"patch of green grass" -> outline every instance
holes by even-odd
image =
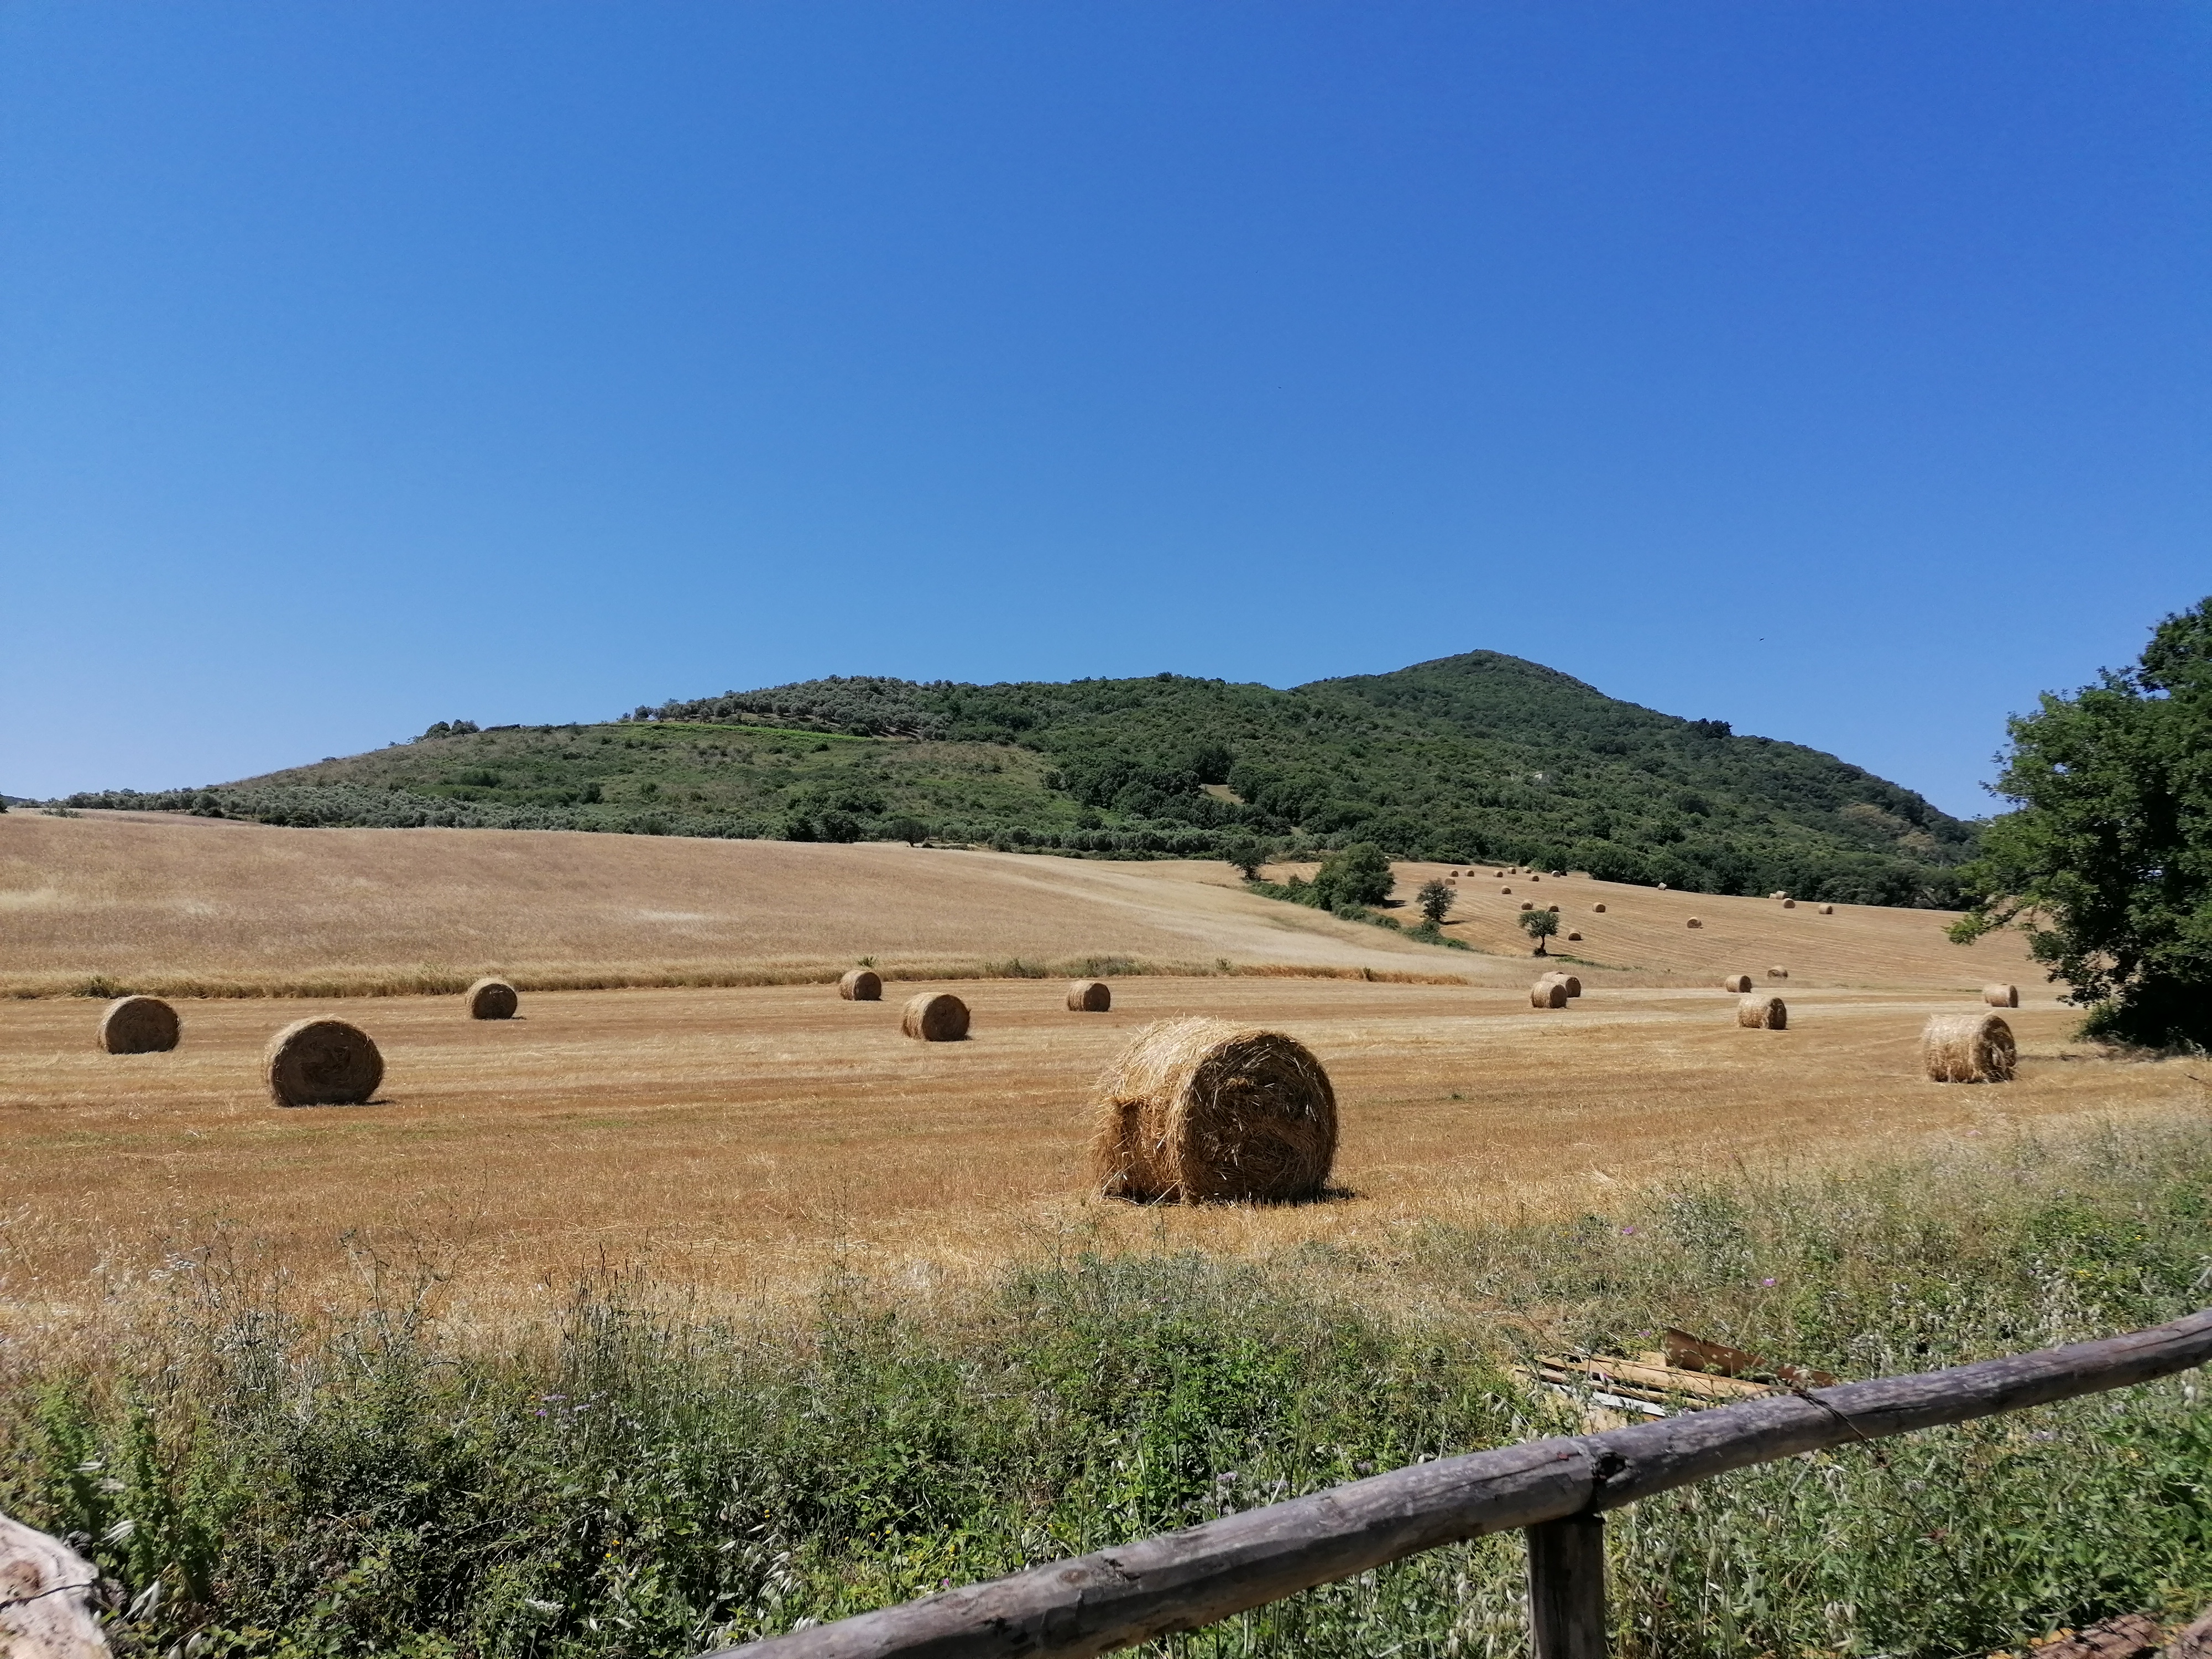
[[[2130,1328],[2195,1307],[2212,1263],[2212,1133],[2192,1124],[1908,1163],[1866,1173],[1683,1184],[1562,1223],[1408,1227],[1358,1246],[1313,1242],[1255,1266],[1193,1255],[1073,1257],[1029,1265],[927,1312],[889,1287],[836,1281],[803,1330],[702,1316],[678,1291],[607,1273],[579,1288],[554,1329],[505,1340],[442,1330],[428,1275],[345,1318],[292,1308],[247,1254],[216,1247],[174,1261],[160,1315],[76,1362],[32,1344],[0,1351],[0,1508],[77,1539],[140,1608],[116,1632],[137,1650],[274,1656],[679,1656],[1099,1547],[1414,1461],[1574,1428],[1563,1401],[1524,1389],[1509,1367],[1530,1347],[1644,1348],[1665,1323],[1856,1377],[1914,1370]],[[1610,1521],[1615,1650],[1626,1656],[1978,1653],[2122,1610],[2191,1611],[2212,1593],[2212,1405],[2195,1376],[1740,1473],[1638,1504]],[[1153,1647],[1190,1654],[1518,1654],[1524,1647],[1517,1539],[1442,1549]]]

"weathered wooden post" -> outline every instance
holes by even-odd
[[[1607,1650],[1603,1520],[1601,1515],[1589,1512],[1528,1527],[1528,1594],[1533,1650],[1535,1659],[1604,1659]]]

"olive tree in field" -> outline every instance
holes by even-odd
[[[1419,888],[1417,894],[1417,904],[1426,923],[1432,927],[1440,926],[1452,908],[1456,896],[1449,884],[1440,878],[1431,878]]]
[[[2160,622],[2137,663],[2067,697],[2045,693],[2037,712],[2008,721],[2011,746],[1995,793],[2019,805],[1984,830],[1978,856],[1960,872],[1976,902],[1950,934],[1965,944],[1993,929],[2019,923],[2033,955],[2089,1010],[2081,1035],[2152,1045],[2212,1045],[2212,598]]]
[[[1522,913],[1519,918],[1520,925],[1535,941],[1533,955],[1541,956],[1547,955],[1545,940],[1559,932],[1559,916],[1554,913],[1542,908]]]

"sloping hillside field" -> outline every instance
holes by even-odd
[[[20,991],[104,975],[120,983],[204,981],[243,990],[507,969],[526,987],[520,1019],[471,1023],[453,995],[180,998],[185,1040],[172,1054],[111,1057],[95,1050],[96,998],[21,995],[0,1002],[0,1205],[8,1219],[8,1318],[74,1304],[92,1271],[131,1273],[218,1230],[265,1243],[306,1283],[338,1273],[363,1241],[429,1252],[490,1300],[532,1298],[593,1260],[653,1261],[710,1290],[805,1291],[837,1260],[905,1274],[921,1289],[1063,1240],[1205,1243],[1238,1249],[1362,1237],[1403,1221],[1575,1210],[1601,1193],[1691,1169],[1863,1157],[1948,1136],[1989,1136],[2172,1109],[2197,1090],[2182,1063],[2122,1064],[2067,1041],[2073,1016],[2023,969],[2015,943],[1948,945],[1937,913],[1799,907],[1459,868],[1455,932],[1483,950],[1452,951],[1244,892],[1221,865],[1112,865],[986,854],[490,831],[289,831],[212,821],[9,817],[0,819],[1,969]],[[1281,1028],[1312,1047],[1335,1079],[1345,1126],[1334,1200],[1282,1209],[1140,1210],[1092,1197],[1082,1153],[1091,1081],[1143,1023],[1194,1012]],[[383,1048],[386,1082],[367,1107],[283,1111],[267,1103],[257,1064],[270,1032],[310,1012],[353,1020]],[[1929,1085],[1918,1073],[1916,1036],[1930,1012],[1968,1010],[1988,979],[2020,980],[2021,1080],[1988,1088]],[[1562,907],[1586,992],[1565,1011],[1530,1010],[1521,895]],[[1000,977],[942,980],[975,1010],[970,1041],[926,1046],[898,1034],[898,1005],[927,970],[997,962]],[[1002,976],[1010,956],[1045,963],[1125,956],[1198,971],[1115,974],[1110,1013],[1068,1013],[1057,981]],[[1790,1000],[1787,1031],[1741,1030],[1719,974],[1745,970]],[[843,1003],[821,978],[869,954],[892,976],[883,1003]],[[547,990],[611,965],[661,988]],[[1403,891],[1453,866],[1404,866]]]

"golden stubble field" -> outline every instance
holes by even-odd
[[[1698,1170],[1857,1162],[1949,1139],[2000,1139],[2201,1108],[2204,1092],[2183,1062],[2118,1062],[2067,1041],[2072,1012],[2048,1004],[2011,1013],[2025,1059],[2016,1084],[1970,1088],[1920,1080],[1916,1037],[1929,1012],[1974,1006],[1956,994],[1794,989],[1789,1031],[1742,1030],[1718,990],[1594,988],[1570,1011],[1536,1012],[1514,988],[1283,979],[1146,977],[1118,981],[1111,1014],[1067,1013],[1058,981],[1000,980],[951,984],[975,1011],[971,1041],[927,1046],[898,1035],[899,983],[881,1004],[845,1004],[823,986],[537,993],[513,1023],[471,1023],[452,997],[187,1002],[185,1042],[173,1054],[107,1057],[92,1047],[98,1003],[61,998],[0,1003],[0,1303],[10,1321],[46,1323],[139,1279],[219,1232],[282,1263],[313,1295],[344,1294],[349,1248],[434,1257],[483,1320],[537,1310],[598,1263],[639,1267],[710,1297],[804,1298],[838,1267],[921,1297],[1026,1255],[1098,1245],[1267,1252],[1310,1240],[1382,1243],[1401,1224],[1570,1213],[1620,1202],[1640,1182]],[[1143,1023],[1193,1012],[1282,1028],[1310,1045],[1331,1071],[1344,1113],[1338,1199],[1301,1207],[1139,1208],[1092,1197],[1082,1154],[1091,1079]],[[282,1110],[260,1092],[256,1061],[269,1032],[306,1012],[353,1019],[382,1045],[387,1079],[369,1106]]]

